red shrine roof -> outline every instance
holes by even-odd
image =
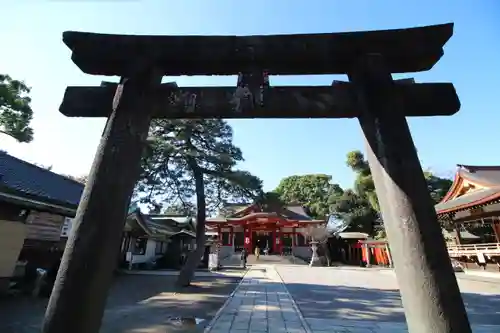
[[[266,211],[260,204],[229,204],[220,212],[219,216],[207,219],[206,223],[215,224],[219,223],[244,222],[260,219],[279,220],[286,222],[295,222],[315,224],[326,223],[326,220],[316,220],[308,215],[302,206],[298,205],[289,205],[273,211]]]
[[[435,206],[436,211],[438,215],[476,208],[494,203],[500,201],[500,166],[480,166],[458,165],[458,169],[455,175],[454,181],[448,192],[441,202]]]

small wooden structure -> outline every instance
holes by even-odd
[[[65,218],[74,216],[84,185],[73,180],[10,155],[0,150],[0,293],[5,292],[13,275],[24,275],[24,268],[16,271],[16,267],[26,267],[30,270],[40,268],[49,269],[59,260],[64,248],[64,241],[61,236],[61,231]]]
[[[388,242],[384,240],[361,240],[358,242],[360,250],[361,248],[362,261],[368,267],[374,265],[388,267],[393,267],[392,259],[389,248]]]
[[[334,252],[338,252],[340,246],[341,257],[340,258],[343,263],[350,265],[364,265],[367,267],[374,265],[378,266],[391,267],[393,266],[389,248],[387,241],[383,240],[377,240],[369,239],[369,234],[358,232],[341,232],[332,237],[334,237],[341,241],[334,242],[336,246],[332,244],[336,248]]]
[[[146,266],[156,260],[165,256],[162,264],[163,268],[169,267],[176,268],[180,266],[182,262],[181,258],[189,251],[194,248],[195,240],[195,224],[193,219],[188,216],[177,216],[158,214],[143,214],[137,209],[128,215],[125,225],[122,238],[120,262],[124,266],[130,267],[135,266]]]

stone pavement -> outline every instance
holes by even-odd
[[[301,259],[293,256],[268,255],[261,255],[259,259],[256,259],[255,255],[250,255],[248,258],[248,266],[259,265],[307,265],[307,263]]]
[[[301,259],[293,256],[267,255],[261,255],[259,259],[257,260],[255,255],[250,254],[247,259],[247,266],[260,265],[307,265],[307,263]],[[221,260],[222,267],[240,267],[241,263],[240,254],[238,253]]]
[[[392,272],[362,269],[311,268],[303,266],[279,265],[253,265],[239,285],[205,330],[206,333],[271,333],[275,332],[290,333],[401,333],[408,332],[395,279]],[[476,281],[459,279],[474,333],[487,333],[500,332],[500,327],[497,322],[500,312],[493,304],[498,304],[498,286],[488,281]]]
[[[273,266],[265,265],[254,265],[247,273],[233,294],[228,300],[205,331],[212,333],[236,333],[265,332],[272,333],[276,332],[287,333],[304,333],[308,332],[304,325],[304,321],[294,302]]]

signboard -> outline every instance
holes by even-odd
[[[477,256],[478,262],[482,264],[486,263],[486,260],[483,253],[477,253]]]
[[[66,217],[64,220],[60,235],[62,237],[69,237],[69,235],[71,231],[73,223],[73,219],[71,218]]]
[[[250,244],[250,240],[249,237],[246,237],[245,240],[245,244]]]
[[[208,267],[209,269],[214,270],[218,268],[218,259],[219,259],[217,254],[209,254]]]

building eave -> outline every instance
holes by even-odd
[[[437,215],[440,215],[453,213],[458,211],[471,209],[490,204],[496,203],[500,198],[500,187],[498,188],[494,188],[481,190],[473,192],[467,195],[464,195],[448,201],[440,203],[435,206]],[[447,204],[452,206],[445,208],[440,208]],[[454,200],[458,204],[453,205]]]
[[[462,176],[461,178],[460,174],[458,170],[455,174],[454,180],[450,188],[447,193],[443,198],[438,204],[440,204],[450,200],[459,190],[463,181]]]
[[[27,209],[32,209],[41,211],[45,211],[69,217],[75,217],[76,213],[77,207],[70,207],[62,205],[47,202],[37,199],[32,199],[17,195],[3,192],[0,192],[0,200],[10,203],[18,205]]]

